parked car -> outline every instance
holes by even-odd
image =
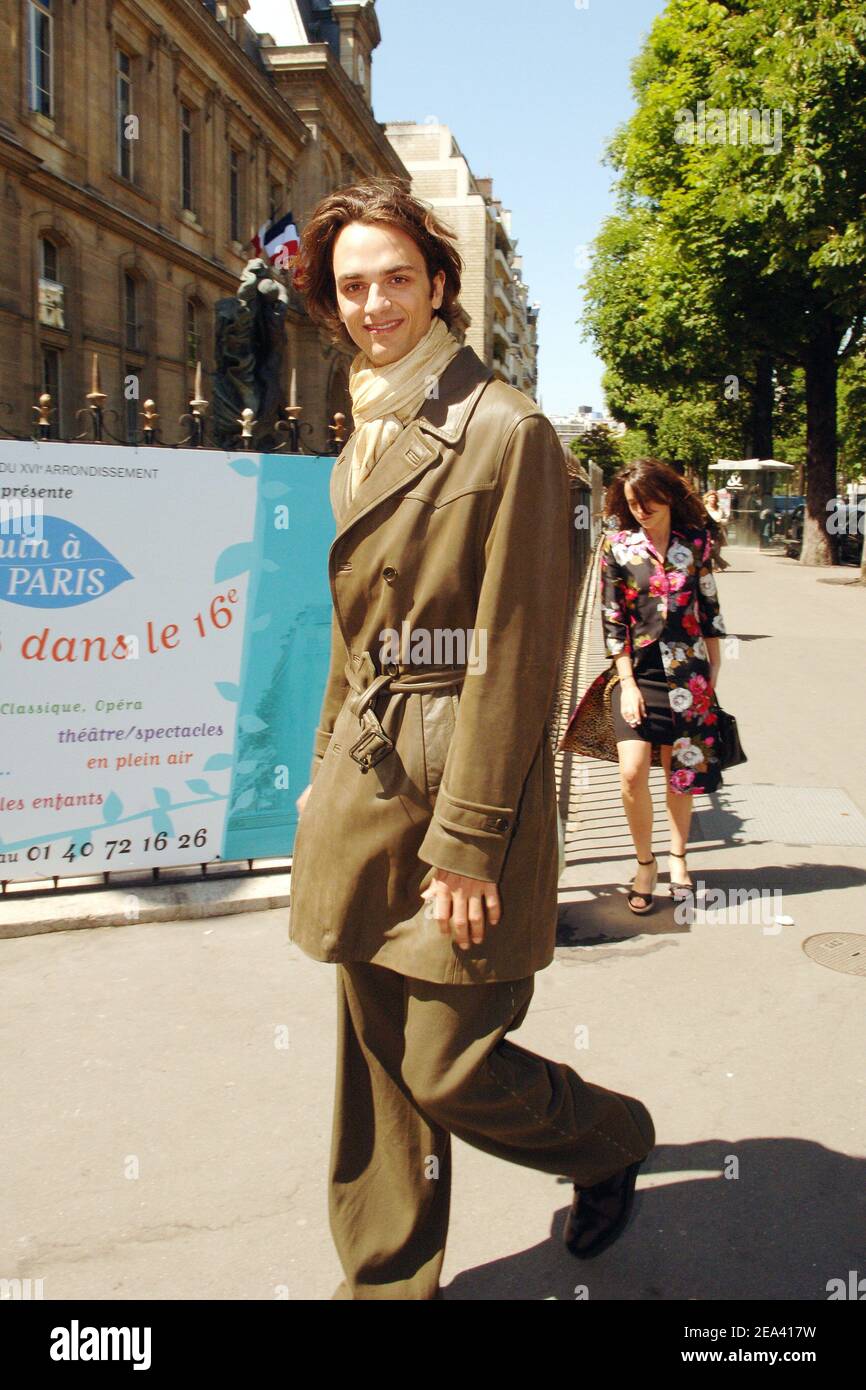
[[[804,496],[795,494],[788,495],[774,494],[772,501],[774,510],[781,515],[785,516],[798,507],[804,505],[806,500]]]
[[[861,564],[866,530],[866,496],[854,500],[840,499],[835,512],[831,516],[839,542],[838,559],[840,563]]]
[[[866,497],[861,497],[853,501],[837,497],[834,509],[829,513],[827,527],[829,533],[838,539],[837,559],[840,564],[861,565],[866,527]],[[799,558],[802,545],[803,521],[805,508],[802,503],[790,512],[784,532],[785,540],[785,555],[791,558]]]

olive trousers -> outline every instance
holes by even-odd
[[[353,962],[337,965],[338,1026],[336,1080],[329,1181],[329,1223],[345,1276],[333,1299],[435,1299],[438,1295],[449,1217],[451,1178],[451,1134],[496,1157],[591,1186],[647,1155],[656,1143],[651,1114],[640,1101],[583,1080],[572,1068],[519,1047],[505,1037],[523,1023],[534,991],[534,977],[478,985],[442,984],[412,978],[371,963]]]

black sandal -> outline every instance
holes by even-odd
[[[686,902],[690,901],[694,893],[694,884],[685,885],[669,883],[670,893],[673,902],[678,903]],[[667,856],[680,859],[685,863],[686,859],[686,854],[679,855],[669,851]]]
[[[655,863],[655,867],[652,882],[649,889],[645,891],[636,891],[634,885],[636,877],[632,881],[627,899],[630,910],[637,915],[642,915],[651,911],[654,906],[653,892],[656,886],[658,875],[658,868],[655,854],[647,861],[636,860],[640,864],[646,864]],[[643,899],[645,905],[640,907],[635,905],[635,899]]]

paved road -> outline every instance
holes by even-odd
[[[866,748],[862,696],[866,680],[866,590],[820,581],[854,576],[852,570],[814,572],[778,557],[734,550],[719,586],[728,629],[741,639],[720,680],[719,696],[737,714],[750,762],[731,773],[715,808],[703,798],[692,859],[692,874],[713,888],[766,889],[772,914],[794,919],[782,928],[747,907],[744,920],[676,922],[669,905],[649,919],[632,919],[618,888],[631,870],[613,768],[593,763],[577,783],[562,892],[561,944],[552,967],[537,976],[534,1002],[517,1039],[523,1046],[570,1061],[585,1077],[641,1096],[654,1112],[659,1143],[640,1183],[635,1221],[625,1236],[596,1262],[579,1265],[562,1248],[558,1234],[570,1194],[569,1183],[498,1161],[456,1141],[451,1231],[444,1273],[446,1297],[456,1299],[572,1299],[584,1286],[593,1299],[824,1299],[827,1280],[864,1267],[864,977],[831,970],[806,957],[801,944],[816,933],[866,932]],[[42,1278],[45,1298],[329,1299],[341,1275],[328,1233],[325,1179],[333,1079],[334,972],[301,956],[287,941],[285,910],[203,920],[60,932],[3,941],[2,1037],[6,1089],[0,1276]],[[601,657],[596,621],[588,668]]]

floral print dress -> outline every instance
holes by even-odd
[[[613,531],[603,537],[601,553],[601,590],[603,631],[606,650],[611,659],[626,651],[630,656],[657,641],[668,685],[674,732],[670,784],[673,791],[683,794],[716,791],[722,780],[716,748],[718,719],[713,707],[713,690],[709,682],[709,658],[704,638],[725,636],[712,562],[713,541],[709,531],[700,528],[672,527],[666,556],[659,555],[642,529]]]

